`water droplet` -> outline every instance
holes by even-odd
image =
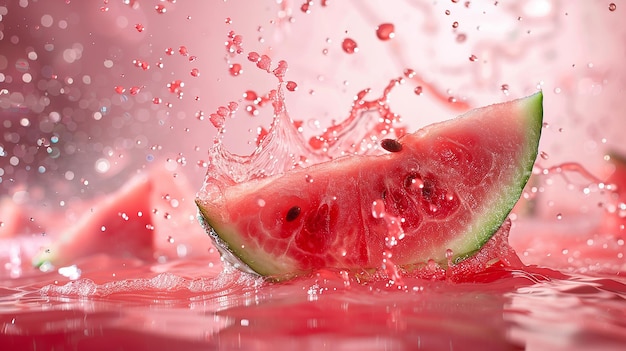
[[[561,213],[559,213],[556,215],[556,219],[559,220],[563,219],[561,218],[563,217]]]
[[[423,94],[423,90],[422,86],[417,86],[416,88],[415,86],[414,93],[417,95],[421,95]]]
[[[167,242],[171,244],[173,244],[175,241],[173,237],[172,236],[168,236],[167,238]]]
[[[232,76],[238,76],[242,73],[243,73],[242,67],[240,64],[236,63],[235,64],[231,64],[229,67],[229,72],[231,75]]]
[[[413,69],[408,68],[406,69],[405,69],[403,73],[405,77],[410,79],[414,77],[416,73]]]
[[[296,83],[292,81],[288,81],[286,85],[286,89],[290,91],[294,91],[297,90],[297,83]]]
[[[200,72],[198,68],[192,68],[190,72],[191,76],[195,77],[199,77],[200,76]]]
[[[456,38],[456,41],[459,43],[463,43],[467,39],[467,35],[463,33],[459,33]]]
[[[469,59],[471,62],[475,62],[477,60],[477,56],[473,54],[469,57]]]
[[[160,4],[155,6],[155,9],[157,13],[162,14],[166,13],[167,11],[166,7],[162,4]]]
[[[379,219],[384,218],[385,214],[385,207],[384,203],[382,199],[380,199],[372,202],[372,216]]]
[[[343,51],[349,54],[352,54],[358,52],[358,48],[357,44],[353,39],[349,38],[345,38],[342,43],[342,47]]]
[[[288,65],[286,61],[282,60],[278,62],[278,66],[272,71],[275,77],[279,78],[279,82],[280,80],[282,83],[282,79],[285,75],[287,71],[288,67]]]
[[[391,39],[395,37],[395,26],[391,23],[384,23],[380,25],[379,25],[376,30],[376,34],[379,39],[385,41]]]
[[[446,249],[445,254],[445,255],[447,262],[447,266],[449,267],[453,266],[454,262],[453,261],[454,255],[453,250],[449,249]]]
[[[261,57],[258,53],[254,52],[250,52],[248,55],[248,60],[254,63],[260,62],[259,61]]]
[[[457,27],[458,29],[459,24],[456,20],[454,23],[453,21],[452,27],[456,29]]]
[[[114,88],[115,92],[119,94],[123,94],[126,90],[124,87],[120,86],[115,86]]]
[[[616,4],[614,3],[610,3],[608,9],[609,7],[609,9],[611,12],[616,10]]]
[[[548,160],[549,156],[545,151],[541,151],[540,153],[540,157],[545,160]]]
[[[311,183],[313,183],[314,179],[313,181],[313,177],[308,174],[306,174],[305,177],[306,182]]]
[[[167,84],[167,87],[171,93],[177,94],[180,96],[182,93],[182,89],[184,86],[185,85],[183,81],[179,80],[175,80]]]
[[[135,25],[135,29],[139,32],[143,32],[145,28],[143,25],[144,24],[139,23]]]
[[[502,84],[501,87],[501,91],[506,95],[508,95],[509,91],[509,85],[507,84]]]

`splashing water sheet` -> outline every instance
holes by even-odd
[[[626,344],[626,267],[624,234],[626,221],[626,147],[624,143],[625,26],[620,2],[539,0],[503,1],[244,1],[205,2],[116,0],[66,2],[17,1],[0,3],[0,343],[2,350],[159,350],[163,349],[206,350],[622,350]],[[477,107],[529,95],[540,90],[544,93],[544,123],[539,156],[524,194],[501,229],[475,256],[445,271],[433,261],[421,274],[404,274],[393,265],[393,246],[404,237],[399,220],[373,202],[371,214],[386,221],[389,231],[379,272],[366,278],[346,271],[322,270],[284,282],[273,283],[224,263],[197,219],[194,197],[218,196],[222,187],[350,155],[378,154],[399,147],[389,140]]]

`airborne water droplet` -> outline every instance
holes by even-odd
[[[616,10],[616,4],[614,3],[610,3],[608,9],[609,7],[609,9],[611,12]]]
[[[385,41],[391,39],[395,37],[395,26],[391,23],[384,23],[380,25],[379,25],[376,30],[376,34],[379,39]]]
[[[229,68],[229,73],[233,76],[239,76],[242,72],[243,74],[243,70],[241,65],[237,63],[233,64],[231,64]]]
[[[292,92],[296,90],[297,90],[297,83],[296,83],[292,81],[288,81],[286,85],[287,90],[292,91]]]
[[[358,48],[357,44],[353,39],[349,38],[345,38],[342,43],[342,48],[346,53],[351,54],[358,52]]]
[[[157,5],[155,7],[156,12],[160,14],[163,14],[167,12],[167,10],[165,6],[161,4]]]

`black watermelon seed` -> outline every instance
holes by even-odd
[[[381,147],[386,150],[390,152],[398,152],[402,150],[402,144],[397,141],[398,140],[392,139],[383,139],[381,142]]]
[[[286,221],[289,222],[293,221],[294,220],[298,217],[301,212],[301,208],[297,206],[292,206],[288,211],[286,215]]]

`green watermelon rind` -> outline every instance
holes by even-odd
[[[526,133],[526,145],[520,148],[520,161],[517,167],[520,171],[503,192],[494,192],[493,198],[485,200],[492,204],[486,212],[475,217],[473,222],[468,225],[469,230],[459,234],[458,239],[450,242],[448,246],[453,252],[452,262],[456,263],[474,255],[498,230],[506,219],[521,196],[526,184],[532,173],[533,166],[538,154],[539,141],[543,124],[543,98],[542,91],[528,97],[520,99],[515,102],[521,116]],[[266,253],[261,249],[251,252],[251,248],[246,248],[238,233],[220,218],[223,214],[217,212],[209,213],[206,209],[213,208],[219,211],[219,205],[209,203],[199,198],[195,200],[199,211],[198,216],[199,220],[214,241],[224,260],[229,262],[239,269],[264,276],[274,276],[275,272],[284,272],[290,270],[285,268],[298,266],[296,261],[289,262],[287,257],[278,258]],[[436,261],[443,266],[447,266],[447,260],[442,253]],[[458,117],[463,118],[475,113],[480,113],[480,109],[476,109]],[[292,272],[286,277],[281,275],[280,279],[286,279],[304,272]],[[414,268],[426,262],[415,262]],[[360,267],[366,269],[376,267]],[[224,225],[217,225],[220,221]],[[269,177],[268,182],[273,180]]]
[[[506,191],[509,196],[501,196],[501,193],[493,193],[496,200],[492,207],[494,211],[486,214],[489,218],[477,216],[472,224],[476,228],[472,232],[459,236],[459,240],[452,242],[449,246],[462,248],[454,256],[452,261],[456,263],[473,255],[484,246],[498,230],[506,219],[519,199],[532,173],[533,166],[538,155],[538,149],[543,123],[543,95],[541,91],[530,96],[517,101],[518,107],[523,112],[523,118],[527,132],[526,145],[520,149],[521,157],[521,165],[517,168],[522,171],[517,173],[517,177],[511,182],[510,191]],[[457,118],[464,117],[475,112],[474,110]],[[444,265],[448,262],[438,262]],[[467,242],[474,238],[473,242]]]

